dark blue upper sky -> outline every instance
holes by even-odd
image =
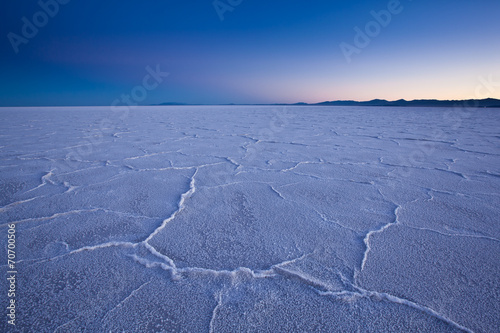
[[[0,105],[108,105],[133,92],[141,105],[165,102],[211,103],[243,103],[314,102],[342,99],[366,100],[375,98],[396,99],[438,98],[449,99],[500,97],[500,84],[490,84],[487,88],[477,89],[482,77],[500,83],[500,0],[400,0],[346,1],[325,0],[309,1],[218,0],[219,14],[214,6],[214,0],[158,1],[94,1],[60,0],[58,11],[51,16],[44,13],[39,1],[11,1],[3,4],[1,27],[1,52]],[[144,89],[144,79],[148,74],[147,67],[171,73],[158,86],[152,78],[148,82],[148,91]],[[36,34],[25,27],[27,20],[29,25],[38,23]],[[51,11],[56,0],[41,0]],[[381,15],[377,24],[372,11]]]

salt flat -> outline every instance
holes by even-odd
[[[138,107],[128,111],[106,107],[70,108],[0,108],[0,235],[4,254],[7,242],[7,224],[16,223],[18,264],[17,323],[14,330],[2,319],[0,330],[31,332],[321,332],[377,331],[392,332],[496,332],[500,326],[500,110],[490,109],[390,108],[274,106],[189,106],[180,107]],[[7,290],[7,281],[1,278],[0,290]],[[2,277],[8,270],[2,258]],[[1,298],[2,309],[8,305],[5,297]]]

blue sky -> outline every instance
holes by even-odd
[[[364,100],[383,98],[391,100],[428,98],[445,99],[475,98],[480,77],[492,77],[495,82],[500,82],[500,1],[494,0],[430,0],[372,1],[305,1],[219,0],[228,9],[221,20],[212,0],[170,1],[60,1],[58,12],[44,22],[41,5],[36,1],[8,2],[2,6],[0,57],[0,105],[109,105],[124,94],[140,91],[148,66],[169,73],[157,87],[148,91],[141,104],[153,104],[165,102],[207,103],[274,103],[317,102],[342,99]],[[366,25],[375,20],[371,13],[386,10],[391,6],[399,8],[391,17],[390,22],[372,31],[368,46],[358,47],[347,59],[340,46],[342,42],[355,47],[356,27],[366,34]],[[35,36],[27,38],[23,35],[23,16],[32,24],[37,18],[40,26]],[[480,97],[500,98],[500,86],[496,85]],[[41,0],[49,4],[57,0]]]

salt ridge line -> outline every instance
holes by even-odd
[[[144,287],[152,282],[152,278],[150,281],[144,283],[137,288],[133,290],[130,294],[121,301],[114,307],[110,310],[102,317],[101,321],[103,321],[107,318],[110,313],[118,309],[130,299]]]
[[[355,269],[354,274],[354,281],[356,281],[358,276],[363,270],[366,264],[367,259],[369,254],[371,250],[370,241],[371,236],[375,234],[380,233],[392,226],[400,224],[398,212],[403,207],[401,205],[389,200],[387,200],[380,190],[381,189],[377,189],[379,193],[385,201],[389,202],[396,206],[393,213],[395,217],[393,221],[386,224],[380,228],[376,230],[369,231],[364,237],[363,241],[366,247],[361,264],[360,270]],[[413,203],[421,199],[416,199],[408,203]],[[432,197],[429,193],[428,195],[432,198]]]
[[[164,262],[152,261],[134,254],[130,256],[133,260],[147,268],[154,268],[158,267],[164,270],[172,273],[172,279],[177,280],[183,275],[188,275],[191,273],[195,273],[203,275],[208,275],[217,277],[226,276],[235,279],[239,276],[249,276],[253,278],[267,278],[276,276],[275,272],[272,269],[256,271],[246,267],[239,267],[236,269],[231,271],[227,270],[217,270],[205,268],[195,267],[178,268],[174,265],[170,265]]]
[[[194,173],[191,178],[190,183],[190,187],[188,191],[182,194],[178,204],[178,209],[174,212],[171,215],[171,216],[164,220],[161,225],[148,236],[143,242],[143,243],[147,243],[162,230],[164,229],[166,225],[176,217],[185,207],[184,203],[186,199],[191,197],[195,192],[196,191],[195,182],[195,177],[198,172],[198,167],[196,167]]]
[[[169,257],[163,254],[156,250],[156,248],[155,248],[147,242],[145,242],[145,241],[141,243],[149,252],[158,258],[162,259],[164,262],[168,263],[169,267],[174,270],[176,269],[176,266],[174,261]]]
[[[359,272],[363,271],[364,267],[365,267],[368,256],[371,250],[370,241],[371,236],[375,234],[380,233],[384,231],[390,227],[399,223],[398,218],[398,210],[402,207],[398,205],[395,209],[394,212],[395,217],[394,221],[388,223],[376,230],[369,231],[364,238],[363,241],[366,247],[361,265],[360,271]]]
[[[479,235],[463,234],[456,234],[446,233],[436,230],[428,228],[423,228],[411,226],[403,224],[401,224],[401,226],[416,230],[425,231],[436,233],[444,236],[453,237],[473,238],[491,240],[491,241],[500,242],[500,239],[499,239],[492,237]]]
[[[37,199],[47,197],[44,195],[40,196],[39,196],[23,200],[20,200],[6,205],[2,207],[0,207],[0,213],[2,213],[17,205],[25,203],[30,202]]]
[[[164,151],[160,152],[148,153],[144,155],[139,155],[125,158],[122,160],[134,160],[156,156],[168,154],[174,154],[179,152],[179,150],[175,151]]]
[[[466,180],[470,180],[470,178],[466,175],[457,171],[451,170],[452,169],[432,168],[428,168],[420,166],[408,165],[396,164],[385,162],[384,163],[381,159],[384,157],[378,159],[382,161],[380,161],[380,164],[393,167],[407,168],[419,170],[434,171],[438,171],[458,176]]]
[[[358,181],[353,179],[341,178],[322,177],[306,173],[301,172],[291,171],[292,174],[306,177],[324,181],[324,180],[335,181],[339,181],[358,184],[365,185],[373,185],[376,184],[372,181],[366,182],[368,181]],[[269,170],[257,168],[252,168],[258,170],[269,171],[282,172],[282,170]],[[314,163],[306,163],[309,164],[316,164]],[[318,163],[321,164],[326,164],[324,163]]]
[[[62,255],[35,262],[37,264],[61,258],[62,257],[84,251],[91,251],[104,248],[116,246],[117,247],[123,247],[134,248],[140,245],[144,245],[153,255],[165,261],[174,269],[176,269],[174,261],[167,256],[162,254],[149,244],[149,241],[161,231],[165,228],[165,226],[177,216],[185,207],[184,203],[187,198],[191,197],[196,190],[195,183],[195,177],[198,171],[198,167],[195,167],[195,171],[190,180],[190,187],[188,191],[182,194],[178,204],[178,209],[168,218],[163,221],[161,225],[157,228],[143,241],[138,243],[124,242],[108,242],[92,246],[86,246],[69,252]],[[39,259],[32,259],[28,261],[35,261]]]
[[[222,290],[217,293],[217,298],[216,296],[217,303],[213,310],[211,319],[209,325],[209,333],[215,332],[214,325],[217,313],[219,308],[222,307]]]
[[[152,261],[143,257],[140,257],[135,254],[129,255],[133,260],[147,268],[152,268],[159,267],[172,273],[174,280],[179,278],[183,275],[188,275],[192,273],[215,276],[215,277],[226,276],[235,279],[239,276],[249,276],[252,278],[258,279],[274,277],[278,275],[286,276],[282,272],[283,268],[282,267],[304,259],[313,254],[315,252],[311,252],[290,260],[286,260],[277,264],[272,265],[270,268],[263,270],[253,270],[247,267],[239,267],[233,270],[219,270],[197,267],[193,267],[177,268],[174,262],[168,257],[169,265],[164,262]]]
[[[44,258],[41,260],[38,258],[17,261],[17,263],[26,262],[34,262],[33,265],[39,264],[55,260],[74,254],[86,251],[91,251],[108,248],[112,247],[116,247],[135,248],[137,247],[139,243],[125,242],[120,242],[113,241],[91,246],[87,246],[73,250],[69,252],[54,257],[48,258]],[[68,246],[65,247],[68,248]]]
[[[138,245],[136,243],[126,242],[118,242],[112,241],[114,242],[109,242],[93,246],[88,246],[77,249],[70,252],[67,254],[73,254],[85,251],[90,251],[111,247],[119,247],[134,248]]]
[[[196,167],[194,172],[191,178],[189,187],[188,191],[182,194],[178,204],[178,209],[172,213],[170,217],[164,220],[161,225],[157,228],[143,241],[139,244],[142,244],[155,256],[165,261],[175,269],[175,264],[173,260],[167,256],[162,254],[149,244],[149,241],[165,228],[166,225],[174,219],[185,207],[184,203],[186,199],[191,197],[195,193],[196,189],[195,182],[195,177],[198,172],[198,167]]]
[[[301,283],[311,287],[317,291],[327,291],[331,290],[331,286],[327,285],[324,281],[317,279],[307,274],[301,273],[281,267],[280,265],[276,265],[278,266],[273,266],[273,270],[277,273],[289,279],[296,279]]]
[[[443,315],[428,307],[390,294],[367,290],[351,283],[340,274],[343,283],[356,291],[345,290],[337,291],[331,291],[330,287],[320,280],[314,279],[294,271],[286,269],[282,267],[311,255],[306,253],[303,256],[271,266],[270,269],[262,271],[254,271],[248,268],[242,267],[232,271],[227,271],[223,270],[219,271],[208,269],[193,267],[178,269],[159,262],[153,262],[143,258],[133,256],[136,261],[148,268],[159,267],[165,270],[171,271],[174,278],[179,278],[181,273],[195,273],[208,274],[218,276],[228,276],[234,279],[240,274],[249,275],[253,278],[269,278],[279,275],[290,278],[295,278],[300,282],[312,288],[321,296],[330,296],[341,299],[345,301],[353,301],[360,298],[366,298],[378,300],[384,300],[393,303],[407,306],[423,312],[448,324],[456,328],[469,333],[473,333],[473,331],[457,323]]]
[[[173,166],[161,168],[138,168],[128,165],[124,165],[124,167],[136,172],[146,172],[157,171],[178,170],[185,170],[198,169],[203,167],[207,167],[219,165],[223,164],[225,162],[217,162],[219,163],[203,164],[204,165],[191,166],[177,167]],[[172,164],[170,160],[169,162]]]
[[[336,298],[339,298],[345,301],[353,301],[360,298],[368,298],[378,300],[384,300],[393,303],[407,306],[418,310],[447,323],[452,326],[468,333],[473,333],[473,331],[457,323],[429,307],[413,302],[409,300],[386,293],[367,290],[352,283],[340,273],[339,276],[341,277],[342,281],[346,287],[350,287],[356,291],[345,290],[335,291],[330,290],[329,287],[319,280],[311,279],[304,275],[294,271],[286,270],[288,274],[295,276],[300,282],[304,283],[314,289],[320,296],[332,296]]]
[[[274,185],[268,184],[272,191],[276,193],[281,199],[286,200],[284,196],[275,188],[272,186]]]
[[[393,295],[387,293],[383,293],[375,291],[371,291],[363,289],[354,285],[351,285],[359,292],[343,291],[338,292],[328,291],[318,291],[319,294],[325,296],[332,296],[338,298],[346,299],[348,295],[350,299],[365,298],[380,300],[384,300],[393,303],[404,305],[415,309],[423,312],[448,324],[449,325],[466,332],[471,333],[475,333],[468,328],[461,325],[450,319],[430,308],[408,300],[403,298],[397,297]]]
[[[71,324],[72,323],[78,319],[79,319],[79,317],[75,317],[75,318],[68,321],[60,325],[54,329],[54,333],[57,333],[60,328],[62,329],[63,328],[67,325]]]
[[[282,199],[286,201],[292,202],[306,207],[313,210],[324,222],[331,223],[335,224],[342,228],[347,229],[355,233],[358,233],[358,231],[343,225],[336,221],[329,220],[326,216],[318,211],[314,206],[310,206],[304,203],[299,202],[292,199],[288,199],[283,196],[281,192],[280,192],[270,183],[258,181],[248,181],[239,181],[223,184],[212,186],[202,186],[202,188],[210,188],[210,189],[223,187],[235,185],[252,183],[255,184],[262,184],[267,186],[277,195]],[[366,185],[366,183],[364,183],[342,179],[334,179],[340,181],[346,181],[350,182],[359,183]],[[297,184],[301,182],[296,183],[292,183],[279,186],[281,187]],[[279,170],[276,172],[280,172]]]
[[[104,208],[94,208],[90,209],[80,209],[63,212],[56,213],[52,215],[40,217],[23,219],[2,224],[0,224],[0,228],[6,226],[9,224],[18,224],[28,222],[34,222],[50,220],[68,215],[86,213],[99,212],[103,212],[109,214],[114,214],[122,216],[134,218],[149,219],[154,219],[156,220],[161,219],[160,217],[148,216],[131,214],[131,213],[117,211]],[[27,230],[31,230],[32,228],[23,229],[23,231]],[[35,227],[40,227],[46,224],[42,224]]]
[[[169,218],[164,221],[161,226],[154,231],[144,242],[146,247],[151,253],[160,258],[166,261],[175,269],[175,263],[168,257],[160,253],[153,247],[147,242],[165,227],[165,225],[173,219],[184,207],[184,203],[185,199],[189,197],[194,193],[196,189],[194,184],[195,180],[194,178],[198,170],[197,167],[191,179],[190,185],[190,189],[186,193],[182,194],[179,203],[179,209],[175,212]],[[397,211],[399,207],[397,207],[395,211],[396,218],[395,222],[390,223],[377,230],[371,231],[366,235],[364,241],[367,248],[365,252],[361,267],[362,271],[366,263],[367,257],[371,249],[369,242],[370,238],[373,234],[382,232],[386,229],[392,225],[397,223]],[[84,247],[80,249],[72,251],[67,254],[77,253],[81,251],[87,250],[91,250],[113,246],[119,246],[134,247],[138,244],[134,244],[127,242],[110,242],[103,244],[94,246],[90,246]],[[49,172],[46,176],[51,174]]]
[[[23,193],[24,194],[26,194],[36,190],[42,187],[48,183],[52,184],[53,185],[57,185],[49,178],[54,175],[53,170],[51,170],[41,177],[41,184]]]
[[[82,210],[75,210],[53,214],[53,215],[49,216],[34,218],[29,218],[10,222],[3,224],[0,225],[0,227],[3,227],[8,225],[9,224],[18,224],[26,222],[37,221],[41,221],[50,220],[59,217],[72,214],[76,214],[84,212],[94,212],[100,210],[98,209],[94,209],[86,210],[88,209],[84,209]]]
[[[340,274],[341,279],[346,287],[349,287],[355,291],[349,290],[331,291],[330,287],[321,280],[314,279],[305,275],[282,267],[301,259],[302,260],[313,253],[309,253],[295,259],[286,261],[272,266],[270,269],[262,271],[254,271],[248,268],[241,267],[232,271],[219,271],[193,267],[181,269],[177,269],[158,262],[152,262],[144,258],[134,257],[138,262],[149,268],[158,267],[171,271],[174,277],[179,277],[179,273],[201,273],[219,276],[224,275],[229,276],[234,279],[240,274],[249,275],[254,278],[269,278],[279,275],[290,278],[295,278],[300,282],[310,287],[314,290],[321,296],[330,296],[341,299],[345,301],[353,301],[357,299],[364,298],[374,299],[379,301],[384,300],[393,303],[407,306],[423,312],[456,328],[466,332],[473,333],[473,331],[457,323],[429,307],[390,294],[367,290],[353,284]],[[219,302],[217,307],[223,306]]]
[[[310,207],[304,204],[302,205],[304,205],[314,210],[315,213],[325,222],[329,224],[334,224],[344,229],[350,230],[352,232],[356,234],[360,233],[359,232],[349,227],[343,225],[337,221],[331,220],[324,214],[320,212],[315,208],[312,206],[310,206]],[[292,201],[298,204],[302,204],[300,203],[296,201]]]
[[[67,189],[63,194],[65,194],[73,192],[75,190],[76,190],[82,186],[76,186],[72,185],[68,182],[64,181],[63,184],[63,185],[68,188]]]

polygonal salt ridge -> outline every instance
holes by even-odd
[[[367,290],[355,285],[351,285],[357,290],[353,292],[351,291],[319,291],[318,293],[323,296],[333,297],[340,300],[351,303],[359,299],[366,298],[379,302],[384,301],[393,303],[409,307],[415,309],[442,321],[455,328],[469,333],[473,333],[473,331],[448,318],[431,308],[400,297],[395,296],[387,293]]]

